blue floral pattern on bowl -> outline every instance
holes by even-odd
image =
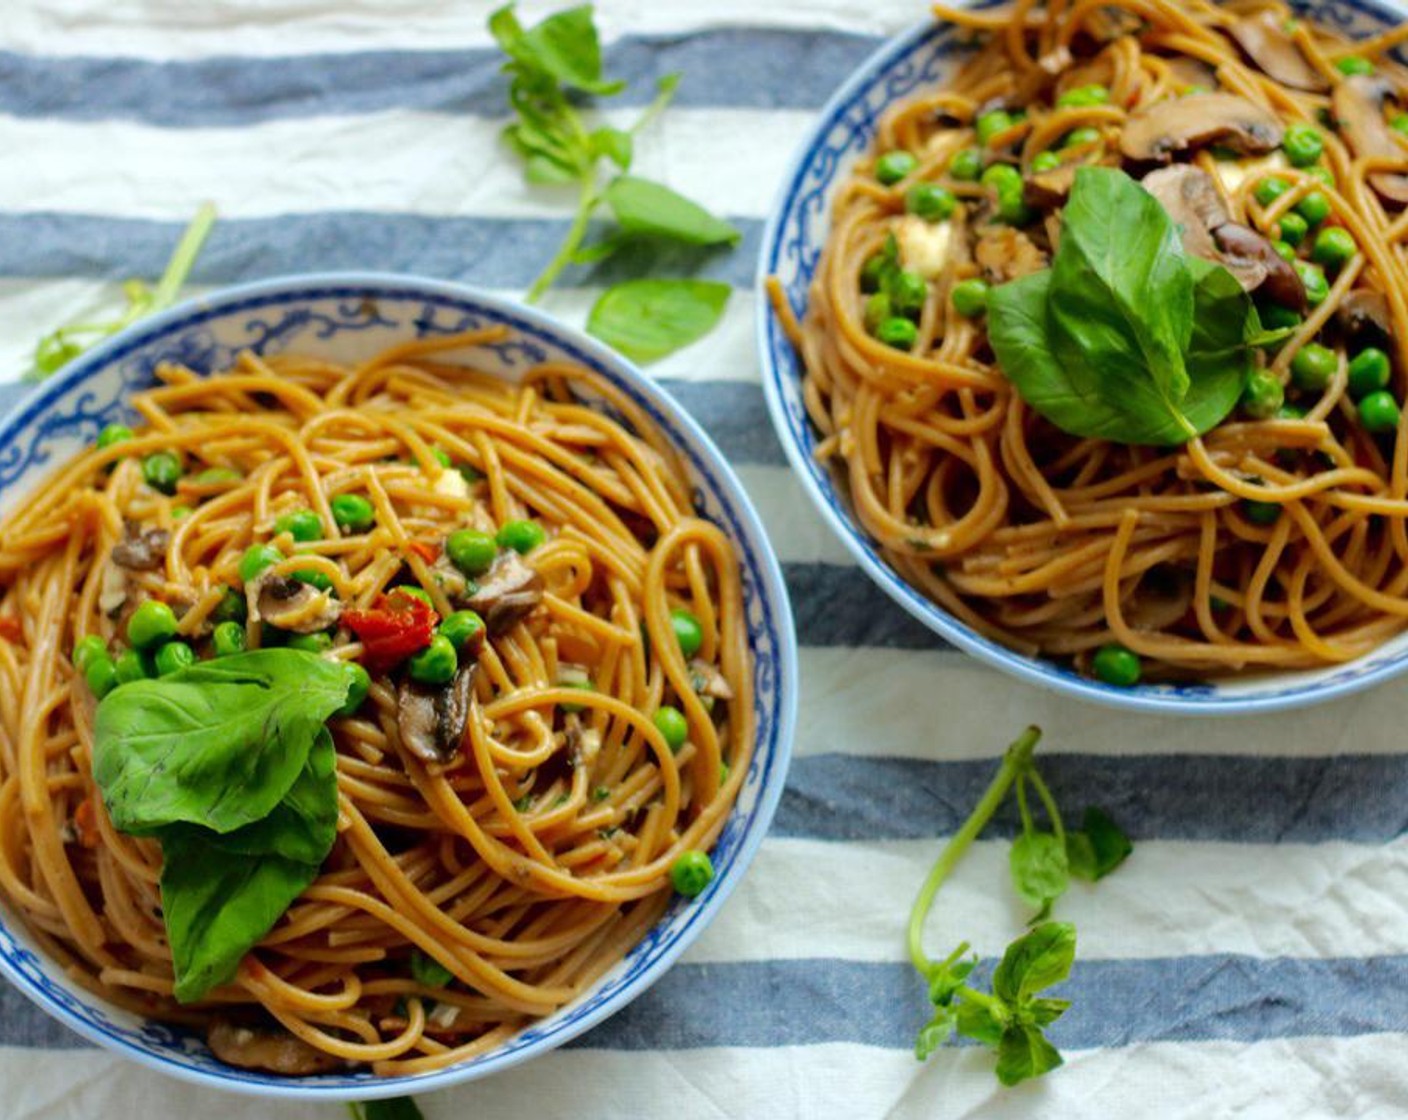
[[[768,827],[783,788],[795,722],[797,687],[794,628],[781,572],[757,515],[732,470],[704,432],[665,394],[619,356],[536,312],[451,284],[390,275],[358,274],[290,278],[217,292],[130,328],[41,386],[0,427],[0,506],[7,508],[108,424],[134,418],[127,402],[133,392],[150,385],[156,364],[175,359],[202,373],[226,367],[243,348],[264,354],[296,350],[354,362],[407,339],[502,324],[514,331],[509,339],[479,352],[478,365],[508,379],[548,359],[578,362],[601,374],[639,406],[679,448],[694,482],[697,511],[725,529],[740,551],[750,643],[755,658],[757,746],[743,789],[712,853],[717,875],[705,893],[690,903],[680,898],[623,961],[568,1007],[531,1025],[493,1052],[438,1072],[389,1080],[361,1072],[292,1079],[235,1069],[216,1060],[197,1036],[108,1005],[67,980],[59,967],[40,954],[14,914],[0,903],[0,971],[43,1008],[85,1037],[162,1071],[210,1086],[274,1097],[361,1099],[425,1092],[494,1072],[561,1045],[624,1006],[653,983],[706,926],[743,873]]]
[[[802,365],[771,309],[763,284],[775,276],[791,308],[801,318],[829,230],[831,198],[852,164],[869,149],[885,111],[898,100],[935,84],[958,67],[973,46],[968,32],[949,24],[931,21],[893,39],[867,60],[830,100],[790,168],[763,236],[759,262],[757,338],[770,417],[790,462],[820,513],[867,575],[901,607],[943,639],[990,664],[1041,687],[1118,707],[1174,713],[1221,715],[1292,708],[1355,692],[1408,669],[1408,635],[1402,635],[1360,660],[1339,667],[1214,683],[1160,684],[1118,689],[1081,676],[1066,666],[1017,654],[971,629],[904,581],[854,519],[843,479],[815,457],[817,436],[807,417],[801,394]],[[1302,14],[1350,36],[1366,37],[1396,25],[1404,15],[1369,0],[1332,0],[1292,5]]]

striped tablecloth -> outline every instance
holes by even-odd
[[[1403,685],[1292,716],[1215,723],[1132,717],[1061,701],[997,675],[943,646],[873,590],[812,513],[768,427],[753,344],[750,281],[760,230],[785,164],[824,98],[880,39],[925,15],[920,0],[602,0],[610,72],[632,79],[636,106],[659,73],[685,71],[675,108],[640,144],[639,172],[662,178],[737,222],[743,243],[702,270],[738,287],[719,331],[655,369],[737,463],[784,561],[798,621],[803,689],[795,763],[777,821],[747,880],[684,962],[637,1004],[567,1049],[497,1078],[424,1100],[429,1118],[734,1117],[1388,1117],[1408,1115],[1408,760]],[[116,304],[121,277],[155,275],[199,199],[214,199],[223,216],[195,274],[200,287],[318,268],[398,269],[521,293],[566,228],[568,200],[528,189],[496,141],[505,99],[480,0],[6,0],[0,20],[0,381],[19,377],[39,332]],[[1018,1091],[997,1088],[989,1055],[967,1047],[918,1065],[909,1050],[925,1004],[901,948],[909,900],[940,843],[970,809],[1008,739],[1029,721],[1047,728],[1046,765],[1063,805],[1104,804],[1135,836],[1133,859],[1096,890],[1077,885],[1059,909],[1079,926],[1080,960],[1066,991],[1075,1006],[1052,1032],[1068,1067]],[[336,1117],[341,1111],[214,1098],[88,1047],[7,989],[0,990],[0,1118],[125,1117],[156,1120]],[[931,947],[945,950],[961,936],[996,954],[1024,919],[1005,884],[1005,840],[979,843],[931,922]],[[580,322],[603,277],[577,272],[544,306]],[[0,410],[13,406],[20,388],[3,385]]]

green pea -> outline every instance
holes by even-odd
[[[365,532],[375,524],[375,511],[371,502],[361,495],[349,494],[340,494],[331,499],[329,504],[334,520],[343,531],[355,533]]]
[[[979,116],[976,122],[976,130],[978,139],[982,145],[987,146],[992,138],[1012,128],[1015,122],[1013,118],[1008,112],[1001,110],[994,110]]]
[[[1262,326],[1268,330],[1280,330],[1299,327],[1303,321],[1302,317],[1293,309],[1279,304],[1270,304],[1263,308],[1259,309],[1259,316]]]
[[[699,651],[703,643],[703,629],[697,617],[691,612],[682,608],[675,608],[670,611],[671,625],[682,654],[686,659],[693,658]]]
[[[890,286],[890,295],[895,310],[902,315],[917,319],[927,300],[929,290],[927,282],[923,277],[914,272],[902,271],[896,275]]]
[[[1297,256],[1295,248],[1288,243],[1282,240],[1277,240],[1272,242],[1273,250],[1280,256],[1289,263],[1295,260]]]
[[[96,441],[96,446],[100,451],[118,443],[128,441],[134,438],[134,432],[130,427],[120,424],[109,424],[100,431]]]
[[[1363,75],[1371,75],[1375,73],[1375,65],[1369,60],[1361,56],[1352,55],[1339,58],[1335,63],[1336,68],[1344,75],[1348,76]]]
[[[249,547],[241,558],[238,569],[240,578],[247,584],[253,581],[266,569],[284,559],[282,551],[272,544],[262,543]]]
[[[340,716],[349,717],[355,715],[367,698],[371,684],[370,677],[366,669],[356,662],[341,662],[350,681],[346,700],[335,714]]]
[[[1255,524],[1263,526],[1274,524],[1279,518],[1281,514],[1281,507],[1278,503],[1250,500],[1244,500],[1242,504],[1243,512],[1247,519]]]
[[[1306,410],[1298,405],[1291,403],[1286,403],[1277,411],[1276,418],[1282,420],[1302,420],[1306,415]]]
[[[476,634],[484,630],[485,624],[480,616],[472,610],[460,610],[447,615],[441,622],[438,628],[439,633],[448,638],[454,646],[457,652],[463,651],[466,646]]]
[[[247,602],[245,596],[233,588],[228,586],[223,589],[220,601],[212,611],[209,617],[215,622],[233,621],[243,624],[247,619]]]
[[[877,340],[895,349],[910,350],[918,339],[918,329],[912,321],[906,318],[895,316],[881,322],[874,333]]]
[[[957,204],[957,199],[951,191],[937,184],[931,183],[920,183],[913,186],[906,192],[905,201],[906,210],[924,220],[934,222],[946,220],[953,214]]]
[[[121,654],[114,663],[117,684],[125,684],[154,677],[156,673],[155,666],[150,654],[130,648]]]
[[[227,621],[217,624],[212,634],[212,644],[215,657],[224,657],[243,652],[247,649],[247,637],[244,625],[233,621]]]
[[[438,447],[432,447],[432,454],[442,468],[448,469],[453,466],[452,460],[448,453]]]
[[[180,462],[173,453],[165,451],[157,451],[145,457],[142,462],[142,471],[145,482],[152,488],[166,495],[173,495],[183,472]]]
[[[435,685],[447,684],[453,679],[458,668],[458,660],[454,645],[446,636],[436,634],[424,649],[412,656],[409,661],[409,672],[412,679],[421,683]]]
[[[877,253],[868,258],[862,267],[860,275],[860,285],[862,292],[870,293],[878,291],[882,286],[886,272],[892,267],[891,262],[884,253]]]
[[[981,177],[982,185],[1001,194],[1005,190],[1009,191],[1022,185],[1022,179],[1020,171],[1014,166],[1004,163],[998,163],[986,168]]]
[[[1322,192],[1316,191],[1305,196],[1295,205],[1295,209],[1307,222],[1312,227],[1318,226],[1328,218],[1331,212],[1331,206],[1329,200]]]
[[[1322,269],[1318,266],[1304,261],[1297,261],[1292,264],[1302,282],[1308,304],[1313,307],[1323,303],[1328,296],[1330,287]]]
[[[1282,147],[1290,163],[1296,167],[1307,167],[1316,163],[1322,156],[1324,149],[1324,140],[1318,129],[1311,125],[1303,123],[1296,123],[1287,127],[1283,136]]]
[[[1057,107],[1091,107],[1107,103],[1109,98],[1109,91],[1105,86],[1098,84],[1092,84],[1068,90],[1059,95],[1056,102]]]
[[[197,659],[194,651],[189,644],[181,641],[168,641],[159,647],[155,653],[154,662],[157,674],[161,676],[169,675],[194,664]]]
[[[713,880],[715,874],[711,859],[706,852],[691,849],[680,854],[671,865],[670,874],[671,883],[678,894],[689,898],[694,898],[701,894]]]
[[[1323,391],[1329,384],[1338,366],[1338,358],[1335,352],[1324,346],[1314,343],[1306,344],[1295,356],[1290,363],[1291,379],[1296,388],[1306,391],[1316,392]]]
[[[1092,661],[1092,669],[1096,678],[1104,683],[1118,687],[1132,687],[1138,683],[1142,675],[1142,665],[1139,656],[1116,642],[1101,647],[1094,655]]]
[[[431,595],[423,588],[417,585],[403,585],[395,589],[419,600],[429,607],[434,609],[434,601]]]
[[[1306,168],[1307,173],[1333,189],[1336,185],[1336,180],[1332,171],[1327,167],[1323,165]]]
[[[969,148],[958,151],[950,160],[948,171],[950,177],[958,181],[978,181],[983,168],[983,158],[981,152],[976,148]]]
[[[177,620],[171,607],[165,603],[154,599],[146,599],[134,610],[127,623],[127,637],[132,646],[141,650],[149,649],[173,637],[177,631]]]
[[[1186,87],[1181,91],[1181,96],[1186,97],[1207,94],[1212,92],[1211,88],[1202,84],[1194,84]]]
[[[1400,409],[1392,394],[1386,391],[1377,391],[1366,396],[1358,403],[1358,412],[1360,423],[1367,431],[1375,433],[1385,433],[1398,430],[1400,416]]]
[[[1275,415],[1284,402],[1284,390],[1279,380],[1273,375],[1264,371],[1256,371],[1249,377],[1241,399],[1242,409],[1250,416],[1256,419],[1266,419]]]
[[[106,652],[91,659],[83,671],[83,675],[87,686],[96,699],[101,700],[119,684],[115,662]]]
[[[893,185],[908,176],[918,165],[918,159],[911,153],[902,149],[884,153],[877,161],[875,167],[875,176],[883,185]]]
[[[332,636],[328,633],[322,631],[305,634],[291,634],[284,643],[285,647],[289,649],[317,655],[324,653],[331,649],[333,641]]]
[[[487,533],[474,529],[463,529],[452,532],[446,539],[445,551],[451,562],[463,573],[473,576],[487,571],[498,554],[498,546],[494,538]]]
[[[1031,165],[1031,171],[1038,174],[1055,170],[1061,166],[1061,157],[1052,151],[1044,151],[1037,154],[1033,159]]]
[[[1099,129],[1087,125],[1073,130],[1062,139],[1059,146],[1064,149],[1099,142],[1102,138],[1102,134]]]
[[[865,327],[871,334],[875,333],[880,323],[894,315],[893,303],[888,293],[883,291],[879,291],[867,296],[864,307],[863,318]]]
[[[1357,247],[1353,237],[1347,230],[1339,227],[1328,227],[1321,230],[1316,237],[1310,256],[1313,261],[1331,269],[1338,270],[1356,254]]]
[[[982,173],[982,184],[997,194],[997,214],[999,219],[1009,224],[1020,225],[1030,220],[1032,212],[1025,202],[1023,194],[1023,182],[1020,171],[1007,164],[995,164]]]
[[[170,512],[173,521],[177,521],[189,516],[194,512],[191,506],[183,504],[172,506]]]
[[[971,278],[960,282],[953,287],[951,295],[955,310],[965,318],[975,318],[986,312],[989,286],[985,281],[979,278]]]
[[[239,471],[225,467],[211,467],[202,471],[193,477],[192,482],[197,485],[204,486],[223,485],[237,483],[243,480],[243,476]]]
[[[1369,347],[1360,351],[1348,365],[1348,388],[1352,397],[1358,399],[1387,388],[1391,378],[1391,365],[1387,354],[1381,348]]]
[[[290,578],[313,587],[320,591],[331,592],[335,589],[332,578],[326,573],[319,569],[300,569],[290,574]]]
[[[1309,225],[1303,217],[1294,211],[1288,211],[1279,220],[1280,239],[1290,245],[1299,246],[1307,236]]]
[[[71,656],[71,661],[75,669],[80,673],[85,672],[89,663],[100,656],[108,656],[107,643],[101,636],[94,634],[89,634],[75,644]]]
[[[546,532],[538,522],[530,520],[511,520],[500,527],[495,538],[498,545],[504,548],[510,548],[524,556],[542,545],[546,540]]]
[[[296,541],[306,543],[322,539],[325,531],[321,517],[316,513],[306,508],[281,515],[275,522],[274,527],[276,534],[288,533]]]
[[[576,689],[584,691],[595,691],[595,687],[591,681],[570,681],[566,682],[559,682],[559,687]],[[565,713],[579,713],[585,710],[585,705],[579,703],[562,702],[558,704]]]
[[[672,753],[677,752],[682,748],[688,737],[689,730],[686,718],[677,708],[664,704],[654,714],[653,721]]]
[[[1290,181],[1277,177],[1269,177],[1261,180],[1253,192],[1258,203],[1263,206],[1269,206],[1290,189]]]
[[[1403,135],[1408,136],[1408,113],[1402,113],[1395,115],[1390,126],[1396,131]]]

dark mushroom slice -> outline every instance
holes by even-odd
[[[305,1076],[329,1072],[343,1067],[342,1059],[318,1050],[281,1027],[216,1019],[207,1031],[207,1042],[213,1054],[228,1065],[288,1076]]]
[[[1218,227],[1212,234],[1221,252],[1221,262],[1238,280],[1246,291],[1262,290],[1273,301],[1303,312],[1308,300],[1303,283],[1291,264],[1281,257],[1270,242],[1258,232],[1246,226],[1229,222]]]
[[[1169,162],[1174,154],[1213,144],[1226,146],[1244,154],[1264,154],[1280,145],[1284,130],[1278,118],[1269,111],[1243,98],[1228,93],[1207,93],[1160,101],[1129,118],[1120,137],[1121,150],[1125,157],[1138,163]]]
[[[295,579],[272,573],[264,573],[249,583],[246,590],[250,621],[263,621],[282,630],[305,634],[329,629],[339,621],[342,605],[328,593]]]
[[[715,664],[699,659],[689,661],[691,685],[696,693],[701,696],[728,701],[734,699],[734,692],[720,670]]]
[[[1335,314],[1336,322],[1348,342],[1357,347],[1384,344],[1391,340],[1392,319],[1386,297],[1380,292],[1364,289],[1357,289],[1348,293],[1337,308]]]
[[[1384,115],[1384,105],[1393,90],[1383,78],[1367,75],[1354,75],[1336,84],[1332,97],[1333,111],[1348,145],[1355,156],[1361,158],[1384,157],[1402,160],[1406,157]],[[1382,198],[1399,205],[1408,205],[1408,175],[1395,172],[1378,172],[1368,176],[1369,183]]]
[[[1309,62],[1294,40],[1284,27],[1282,18],[1268,8],[1229,24],[1225,30],[1247,56],[1265,73],[1279,83],[1299,90],[1322,92],[1329,88],[1329,83]]]
[[[476,662],[460,669],[449,684],[437,687],[407,680],[400,685],[397,696],[397,720],[401,741],[408,751],[423,762],[442,765],[453,760],[460,749],[467,729],[472,702],[474,681],[478,666]]]
[[[1046,210],[1063,205],[1067,199],[1074,183],[1075,174],[1080,165],[1075,163],[1069,163],[1047,171],[1030,174],[1025,181],[1024,190],[1024,200],[1030,205],[1039,209]]]
[[[1216,89],[1218,85],[1217,73],[1213,67],[1199,59],[1184,55],[1178,55],[1165,59],[1170,71],[1177,83],[1185,87],[1200,87],[1210,90]]]
[[[129,570],[144,571],[156,570],[164,563],[169,541],[169,533],[162,529],[141,530],[135,523],[128,521],[125,525],[124,537],[111,549],[111,561]]]
[[[467,605],[484,619],[488,631],[492,634],[501,632],[511,627],[537,607],[543,596],[543,578],[513,550],[501,551],[481,580],[477,590],[467,599]]]
[[[982,268],[989,283],[999,284],[1037,272],[1047,267],[1049,262],[1045,253],[1024,233],[1009,226],[988,226],[981,233],[974,247],[974,257]]]

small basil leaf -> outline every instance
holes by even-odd
[[[511,4],[490,15],[489,27],[501,49],[513,59],[525,66],[535,68],[563,83],[591,94],[611,95],[624,88],[625,82],[602,81],[600,41],[593,21],[591,5],[585,5],[555,13],[526,31],[517,19]]]
[[[976,965],[976,959],[958,961],[946,966],[939,962],[932,966],[927,976],[930,1000],[937,1006],[945,1006],[952,1002],[953,997]]]
[[[700,246],[731,244],[740,239],[739,231],[727,222],[714,216],[696,203],[660,184],[633,176],[623,175],[613,180],[605,190],[603,198],[614,214],[623,231],[630,235],[660,237]]]
[[[1044,922],[1009,944],[993,976],[993,992],[1008,1004],[1019,1004],[1033,994],[1066,979],[1074,960],[1076,941],[1075,926],[1064,922]]]
[[[400,1097],[367,1102],[363,1106],[363,1120],[423,1120],[423,1115],[413,1099],[408,1097]]]
[[[986,1005],[965,1000],[958,1003],[955,1015],[956,1030],[961,1035],[991,1046],[999,1045],[1006,1023]]]
[[[1081,831],[1089,838],[1093,859],[1093,879],[1099,879],[1111,873],[1132,853],[1133,845],[1129,838],[1107,813],[1097,807],[1089,807],[1084,812]]]
[[[1045,1026],[1061,1017],[1071,1004],[1069,1000],[1049,998],[1036,998],[1022,1006],[1021,1017],[1037,1026]]]
[[[949,1007],[937,1007],[933,1017],[919,1032],[916,1039],[915,1052],[916,1058],[921,1061],[925,1060],[938,1048],[948,1042],[953,1035],[956,1024],[956,1015]]]
[[[589,136],[592,153],[597,156],[605,156],[623,170],[629,169],[633,159],[633,138],[630,133],[619,129],[603,126],[593,131]]]
[[[587,325],[588,332],[635,360],[649,363],[705,335],[717,322],[730,293],[729,285],[719,282],[689,279],[640,279],[615,285],[602,294],[591,310]]]
[[[1028,1079],[1037,1077],[1064,1064],[1061,1055],[1045,1038],[1039,1029],[1031,1025],[1013,1024],[1003,1032],[998,1047],[998,1056],[995,1073],[1002,1084],[1010,1087]]]
[[[1071,876],[1093,882],[1096,878],[1096,859],[1091,837],[1082,831],[1068,831],[1066,835],[1066,846],[1068,870]]]
[[[1052,833],[1033,832],[1020,835],[1014,840],[1009,853],[1009,866],[1014,887],[1019,896],[1030,905],[1045,909],[1065,892],[1069,884],[1069,875],[1065,848]]]

